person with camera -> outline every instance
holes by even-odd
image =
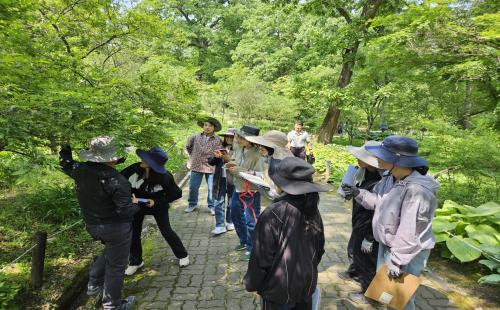
[[[77,196],[87,230],[94,239],[101,241],[104,245],[104,250],[91,265],[89,273],[89,280],[87,288],[87,295],[96,295],[103,292],[102,303],[105,310],[115,309],[126,310],[131,309],[135,301],[135,296],[128,296],[125,300],[121,300],[121,291],[123,284],[124,274],[130,249],[133,216],[139,209],[137,201],[133,201],[129,182],[114,167],[120,160],[113,138],[104,136],[92,139],[88,150],[82,150],[79,156],[87,162],[78,162],[73,159],[71,147],[69,145],[63,146],[60,152],[60,166],[65,173],[75,180]]]
[[[219,235],[231,230],[234,230],[234,224],[232,223],[230,206],[229,202],[234,190],[234,186],[231,174],[227,173],[224,164],[228,163],[232,154],[235,128],[229,128],[226,133],[220,134],[223,138],[222,148],[218,149],[214,151],[214,156],[208,160],[208,164],[215,167],[213,182],[212,195],[213,197],[215,214],[216,226],[211,232],[214,236]],[[228,198],[227,206],[225,209],[226,198],[226,194]]]
[[[167,153],[161,148],[157,146],[147,150],[137,149],[136,154],[141,158],[141,162],[130,165],[121,172],[124,177],[127,178],[131,185],[134,197],[138,200],[140,208],[139,212],[135,214],[132,227],[132,240],[130,252],[130,263],[125,272],[126,275],[131,275],[144,266],[142,255],[141,236],[143,223],[145,215],[152,215],[154,218],[162,235],[171,248],[174,254],[179,260],[179,266],[182,267],[189,265],[189,258],[188,253],[179,237],[171,226],[169,218],[169,203],[170,203],[182,197],[182,191],[176,184],[172,174],[165,168],[168,158]]]
[[[292,151],[293,155],[302,159],[306,160],[306,146],[309,154],[312,154],[312,147],[310,135],[305,131],[303,129],[303,123],[299,120],[295,120],[294,130],[290,131],[287,136],[288,140],[288,148]]]

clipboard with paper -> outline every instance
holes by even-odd
[[[387,273],[387,266],[384,264],[379,270],[364,295],[369,298],[377,301],[395,309],[402,310],[419,287],[421,281],[419,277],[408,273],[403,273],[401,277],[394,279],[389,277]]]

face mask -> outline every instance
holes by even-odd
[[[270,160],[270,157],[268,156],[262,156],[263,158],[264,163],[269,164]]]

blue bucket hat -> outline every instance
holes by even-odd
[[[166,174],[167,171],[164,166],[168,160],[168,156],[166,152],[160,147],[156,146],[147,151],[139,149],[135,153],[154,171],[160,174]]]
[[[413,168],[417,167],[428,166],[428,162],[423,158],[418,155],[418,145],[416,141],[408,137],[392,135],[384,139],[381,145],[377,146],[365,146],[365,149],[371,153],[376,157],[386,162],[391,163],[397,166]]]

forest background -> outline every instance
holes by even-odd
[[[184,164],[182,147],[187,137],[197,131],[196,120],[205,115],[217,116],[227,128],[249,123],[268,129],[290,130],[295,119],[301,119],[318,140],[315,147],[318,172],[324,172],[324,159],[332,161],[332,180],[337,182],[346,165],[354,161],[343,148],[348,144],[361,145],[365,139],[381,139],[390,133],[410,135],[419,141],[422,155],[429,159],[432,173],[440,173],[441,188],[438,197],[441,205],[448,200],[463,209],[487,204],[498,210],[500,173],[500,110],[498,106],[499,82],[500,3],[490,0],[461,1],[335,0],[271,1],[241,0],[197,1],[121,0],[0,0],[0,219],[0,307],[18,302],[29,274],[29,257],[6,266],[31,244],[31,235],[38,230],[53,232],[69,227],[71,233],[63,234],[48,249],[47,272],[54,273],[76,263],[91,243],[81,224],[68,227],[80,218],[71,181],[58,170],[57,154],[60,144],[70,143],[77,150],[86,147],[90,138],[99,135],[114,135],[121,144],[145,148],[160,144],[170,152],[169,167],[173,172]],[[441,254],[453,261],[499,258],[500,235],[498,214],[483,212],[484,220],[470,224],[443,211],[445,226],[440,232]],[[467,259],[456,253],[471,250],[461,243],[456,250],[446,230],[487,250]],[[483,282],[498,283],[500,264],[473,268],[478,278],[493,272],[493,278]],[[494,239],[484,239],[485,234],[494,235]],[[137,159],[131,154],[126,164]]]

